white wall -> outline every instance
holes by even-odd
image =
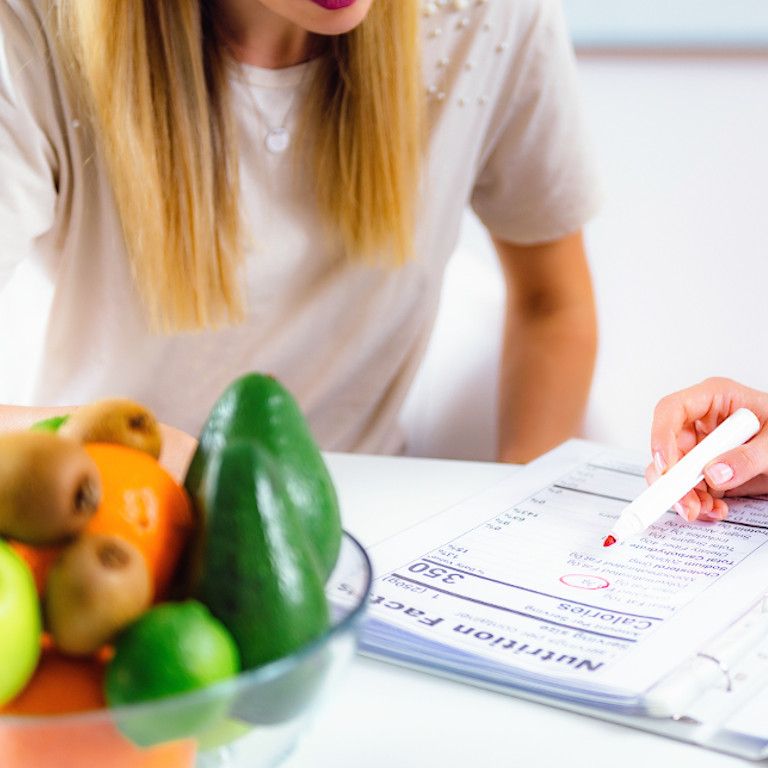
[[[653,49],[659,46],[723,48],[729,46],[765,48],[768,38],[768,4],[763,0],[671,0],[562,0],[574,41],[577,46],[600,47],[634,46]]]
[[[593,57],[579,59],[584,98],[603,181],[605,201],[601,214],[588,226],[587,239],[598,301],[601,347],[584,436],[616,445],[645,451],[652,407],[660,396],[710,375],[727,375],[768,390],[768,58]],[[441,313],[429,353],[404,412],[412,454],[492,460],[494,447],[496,364],[502,296],[498,273],[483,232],[469,217],[459,248],[448,271]]]

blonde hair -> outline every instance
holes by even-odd
[[[203,329],[241,320],[246,310],[239,280],[244,239],[240,217],[237,142],[229,102],[227,57],[216,30],[212,0],[58,0],[59,35],[65,58],[73,65],[74,83],[90,108],[118,208],[135,283],[153,327],[168,332]],[[313,137],[308,149],[321,215],[338,237],[347,256],[365,259],[385,254],[391,264],[402,263],[410,254],[421,147],[422,113],[418,40],[418,5],[416,0],[374,0],[366,20],[350,33],[330,39],[318,67],[302,114],[302,137]]]

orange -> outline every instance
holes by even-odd
[[[21,555],[31,568],[37,589],[39,594],[43,595],[48,572],[53,563],[58,556],[61,550],[60,546],[37,547],[19,542],[10,541],[11,546]]]
[[[140,550],[146,561],[153,580],[156,600],[162,599],[166,595],[175,571],[194,526],[193,512],[186,492],[154,458],[145,452],[117,444],[93,443],[85,446],[86,450],[97,465],[102,483],[102,500],[96,512],[85,528],[86,532],[116,535],[126,539]],[[38,588],[42,592],[48,570],[60,551],[60,547],[34,547],[13,543],[16,549],[31,566]]]
[[[86,444],[86,450],[97,465],[102,483],[102,500],[96,512],[86,527],[85,531],[121,536],[137,547],[145,557],[155,585],[155,598],[159,599],[166,595],[175,570],[194,527],[193,514],[187,493],[154,458],[145,452],[119,444]]]
[[[101,708],[105,706],[103,683],[105,666],[103,662],[93,659],[83,659],[68,657],[52,649],[45,649],[42,655],[36,671],[27,685],[17,697],[0,709],[1,714],[32,715],[45,715],[69,713]]]
[[[191,768],[195,763],[196,743],[192,740],[177,741],[144,749],[133,744],[117,728],[105,711],[101,714],[89,714],[83,720],[76,717],[31,717],[21,721],[8,716],[55,715],[93,710],[104,706],[103,687],[104,662],[94,659],[77,659],[65,656],[49,648],[44,651],[34,676],[22,693],[0,711],[0,765],[42,768],[81,768],[103,766],[111,768]]]
[[[70,723],[52,723],[6,728],[0,716],[0,765],[23,768],[162,768],[194,768],[196,760],[196,741],[189,739],[167,743],[144,749],[134,745],[108,720]]]
[[[113,768],[194,768],[197,749],[196,742],[191,739],[170,742],[148,748],[141,748],[131,743],[109,719],[88,720],[69,722],[65,719],[60,722],[55,719],[43,719],[37,723],[18,725],[7,723],[0,716],[0,765],[16,768]]]

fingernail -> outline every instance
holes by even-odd
[[[734,475],[734,471],[731,466],[724,463],[716,463],[706,469],[705,474],[706,477],[709,482],[714,485],[720,485],[732,479]]]
[[[656,470],[659,474],[663,474],[666,468],[666,465],[663,458],[662,453],[658,451],[653,454],[653,459]]]
[[[684,508],[680,502],[678,502],[673,505],[673,509],[685,520],[688,521],[688,518]]]

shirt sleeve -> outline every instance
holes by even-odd
[[[49,231],[54,223],[57,197],[57,169],[56,154],[45,127],[52,107],[51,80],[45,39],[34,15],[24,3],[0,2],[0,291],[4,287],[21,261],[33,251],[35,240]]]
[[[471,199],[472,207],[492,234],[503,240],[519,244],[532,244],[557,239],[580,229],[598,208],[599,197],[581,104],[574,56],[559,0],[541,0],[536,3],[517,43],[505,51],[505,80],[493,113]]]

